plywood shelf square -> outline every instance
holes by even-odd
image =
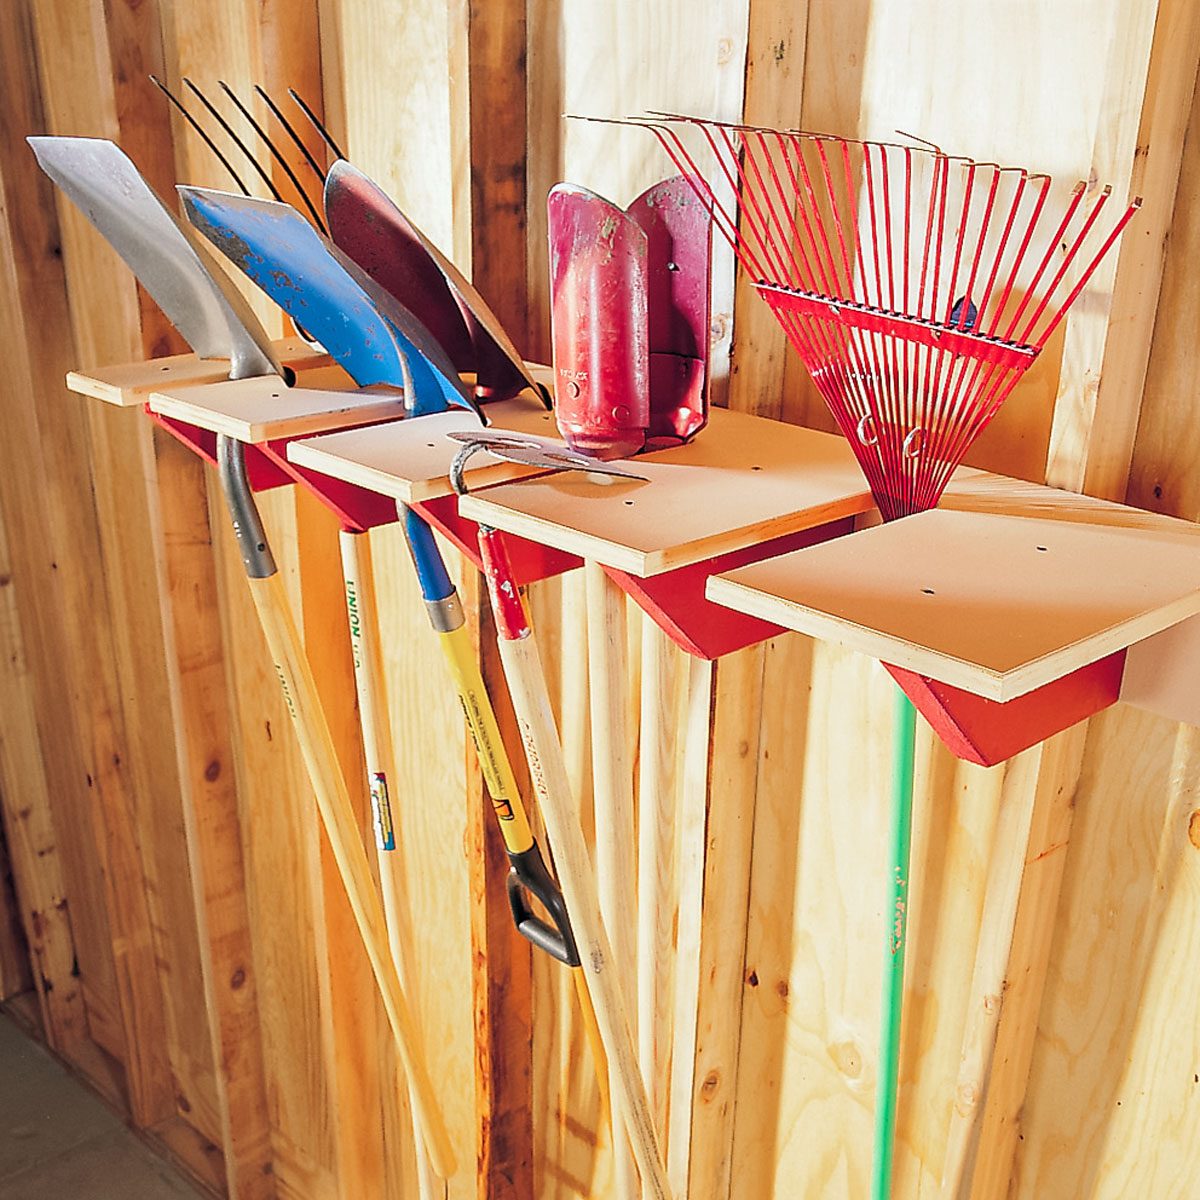
[[[996,701],[1009,701],[1200,612],[1200,526],[1134,509],[983,473],[970,473],[948,490],[943,507],[710,578],[706,594],[713,601],[783,626],[860,650],[884,661]]]
[[[463,516],[643,578],[667,572],[872,509],[872,499],[850,450],[841,437],[721,409],[711,412],[709,426],[689,445],[627,461],[644,480],[607,479],[575,473],[550,475],[495,487],[459,501]]]
[[[188,423],[195,427],[252,444],[392,419],[402,410],[402,393],[397,389],[355,389],[342,368],[330,366],[306,374],[303,385],[289,388],[277,377],[271,376],[154,391],[147,402],[151,412]]]
[[[142,406],[152,392],[215,383],[228,379],[229,361],[224,359],[202,359],[191,353],[123,364],[86,371],[72,371],[66,376],[67,387],[72,391],[120,407]],[[333,361],[328,354],[314,349],[297,336],[274,341],[273,346],[277,359],[303,377],[313,371],[329,367]]]
[[[288,444],[288,459],[295,464],[380,493],[408,504],[449,496],[452,492],[448,471],[461,444],[447,436],[453,432],[482,431],[477,417],[466,409],[337,432]],[[490,428],[556,438],[553,415],[531,396],[524,395],[515,399],[486,405]],[[472,460],[468,478],[472,489],[530,476],[532,469],[498,461],[482,454]]]

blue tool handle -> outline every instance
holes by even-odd
[[[408,546],[414,563],[423,597],[426,601],[442,601],[454,594],[454,588],[431,529],[425,521],[409,508],[404,508],[403,524]]]

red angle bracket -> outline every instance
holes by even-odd
[[[956,757],[983,766],[996,765],[1116,703],[1120,692],[1126,652],[1121,650],[1008,702],[997,702],[895,666],[883,664],[929,724]]]
[[[657,575],[642,578],[608,566],[603,569],[678,646],[696,657],[712,660],[786,632],[782,627],[709,601],[704,594],[707,577],[848,534],[853,528],[853,520],[848,518],[782,536]]]

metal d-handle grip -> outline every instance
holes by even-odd
[[[517,930],[529,941],[569,967],[577,967],[581,962],[571,928],[561,890],[548,872],[538,844],[534,842],[527,850],[517,853],[509,852],[510,870],[507,880],[508,899]],[[538,898],[550,915],[552,924],[536,915],[529,904],[528,895]]]

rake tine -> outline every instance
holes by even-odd
[[[189,79],[185,77],[183,82],[201,102],[210,114],[238,147],[251,164],[276,201],[283,203],[283,197],[267,172],[226,120],[198,87]]]
[[[218,80],[218,85],[224,92],[266,145],[271,155],[283,170],[289,180],[300,194],[314,222],[323,234],[327,235],[328,231],[318,211],[297,177],[293,169],[247,107],[237,96],[224,80]]]
[[[156,75],[152,74],[149,77],[151,81],[166,97],[185,119],[194,131],[224,167],[240,191],[245,195],[250,195],[249,189],[212,138],[193,115]]]
[[[301,152],[323,186],[327,172],[318,163],[315,157],[301,138],[293,126],[266,90],[256,83],[254,90],[268,106],[272,113],[279,121],[294,143]]]
[[[319,134],[338,159],[347,159],[347,155],[343,152],[326,127],[295,89],[289,87],[288,94],[302,111]]]

